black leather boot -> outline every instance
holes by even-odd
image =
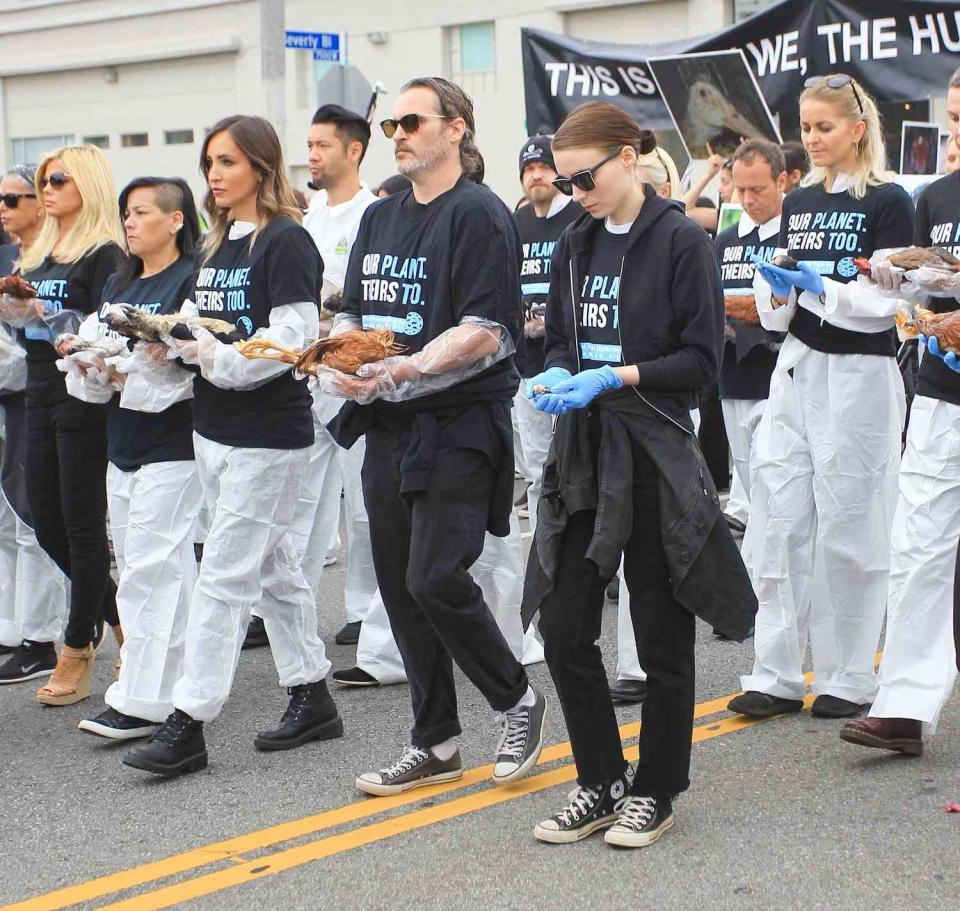
[[[277,729],[259,733],[254,742],[255,748],[267,751],[292,749],[311,741],[334,739],[343,736],[343,724],[335,704],[328,690],[325,679],[314,683],[300,685],[289,688],[290,701]]]
[[[145,743],[130,750],[123,758],[123,764],[161,776],[174,776],[182,773],[197,772],[207,767],[208,757],[203,734],[203,723],[176,709]]]

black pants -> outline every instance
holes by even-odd
[[[106,433],[105,408],[69,398],[51,405],[27,404],[26,485],[31,515],[38,542],[71,581],[70,609],[64,640],[67,646],[81,649],[93,640],[96,627],[102,619],[114,626],[119,622],[116,609],[116,588],[110,576],[110,561],[106,531]]]
[[[399,462],[402,446],[394,434],[379,429],[368,432],[362,476],[364,499],[368,515],[373,558],[378,584],[409,681],[414,715],[412,744],[425,749],[460,734],[453,671],[453,660],[497,712],[515,706],[529,687],[525,670],[511,652],[469,570],[483,549],[494,472],[485,454],[467,449],[439,449],[430,490],[402,498],[400,494]]]
[[[633,793],[644,796],[671,797],[688,788],[693,721],[695,666],[695,617],[674,599],[659,530],[657,469],[641,449],[634,449],[634,526],[625,550],[624,575],[631,597],[631,612],[640,663],[648,675],[648,694],[642,706],[639,765]],[[598,640],[600,636],[605,583],[595,564],[585,558],[597,514],[591,510],[573,514],[564,534],[556,588],[541,606],[540,631],[544,639],[546,659],[558,693],[572,745],[580,785],[589,786],[609,781],[621,775],[626,765]]]

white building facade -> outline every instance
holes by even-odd
[[[579,37],[622,42],[656,42],[711,32],[767,4],[765,0],[489,0],[482,4],[460,0],[357,0],[343,5],[307,0],[0,0],[0,157],[5,165],[38,161],[46,150],[68,142],[92,142],[103,147],[111,160],[118,188],[134,176],[156,174],[184,176],[202,199],[203,185],[198,173],[198,154],[206,130],[221,117],[238,112],[266,115],[278,128],[295,185],[306,188],[305,145],[310,117],[318,104],[339,98],[318,97],[317,84],[331,64],[315,62],[310,50],[284,49],[284,30],[344,34],[347,63],[389,90],[380,98],[376,120],[389,115],[401,84],[413,76],[443,75],[462,84],[475,100],[479,145],[487,163],[487,182],[509,202],[520,194],[515,160],[525,134],[520,28],[535,27]],[[376,128],[363,171],[372,186],[394,172],[391,145]]]

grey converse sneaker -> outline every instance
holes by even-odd
[[[631,848],[649,846],[674,825],[671,800],[664,798],[629,796],[624,803],[617,821],[604,835],[604,840],[607,844]]]
[[[559,813],[535,826],[534,835],[538,840],[555,844],[566,844],[579,841],[601,829],[610,827],[617,822],[618,815],[627,798],[635,776],[635,767],[629,763],[623,775],[611,782],[593,787],[578,787],[569,793],[569,803]]]
[[[507,784],[525,777],[536,763],[544,744],[545,712],[546,703],[543,694],[535,691],[535,703],[531,706],[525,706],[515,710],[497,715],[497,719],[502,726],[502,733],[497,752],[492,778],[496,784]]]
[[[412,746],[407,746],[400,759],[391,766],[374,773],[364,773],[355,780],[356,787],[365,793],[377,796],[386,796],[442,782],[457,780],[463,777],[462,765],[459,751],[455,752],[448,760],[440,760],[431,752]]]

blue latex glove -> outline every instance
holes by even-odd
[[[563,402],[567,409],[577,409],[585,407],[598,395],[608,390],[617,389],[623,387],[623,381],[615,371],[607,364],[600,368],[583,371],[567,380],[552,387],[552,393],[562,398]]]
[[[564,402],[562,396],[551,393],[546,393],[534,396],[532,402],[535,410],[546,413],[556,415],[564,414],[568,409]]]
[[[819,273],[808,264],[803,262],[799,263],[797,270],[789,270],[778,267],[754,255],[750,258],[756,263],[761,272],[762,277],[770,284],[775,294],[781,297],[788,296],[790,287],[795,287],[801,291],[808,291],[819,297],[824,291],[823,280]]]
[[[927,337],[921,334],[919,337],[921,344],[926,343],[927,351],[932,355],[941,359],[952,371],[960,373],[960,360],[954,352],[941,352],[937,338],[934,336]]]
[[[565,368],[554,366],[542,372],[531,379],[527,380],[526,393],[528,399],[536,399],[533,390],[535,386],[542,386],[551,389],[556,384],[563,382],[571,377],[571,372]]]

